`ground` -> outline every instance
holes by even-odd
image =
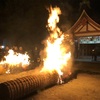
[[[36,92],[38,93],[32,94],[23,99],[24,100],[100,100],[100,94],[99,96],[100,92],[100,65],[99,65],[100,63],[90,62],[75,62],[73,66],[75,71],[78,70],[77,75],[77,76],[78,77],[74,78],[68,82],[64,83],[66,84],[52,86],[52,87]],[[33,73],[33,71],[28,71],[26,72],[18,73],[14,74],[4,75],[0,75],[0,82],[2,82],[6,81],[10,79],[16,79],[14,78],[25,76],[29,74]],[[34,73],[34,75],[36,71],[37,71],[39,70],[35,70]]]
[[[27,98],[27,99],[24,100],[100,100],[100,87],[99,89],[100,83],[100,75],[93,75],[83,74],[79,74],[77,78],[78,79],[75,79],[65,84],[61,85],[57,85],[55,86],[40,92],[37,94]]]

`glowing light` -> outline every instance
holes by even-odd
[[[1,46],[0,47],[2,49],[4,49],[6,47],[3,45]]]

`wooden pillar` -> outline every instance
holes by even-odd
[[[78,55],[78,59],[80,56],[80,42],[79,44],[80,41],[78,37],[78,53],[77,51]]]

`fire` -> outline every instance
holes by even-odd
[[[70,58],[71,60],[71,52],[67,50],[67,47],[65,45],[65,36],[60,30],[57,26],[57,24],[59,21],[59,16],[57,16],[61,14],[61,12],[60,8],[56,7],[54,8],[50,7],[49,12],[50,13],[49,16],[48,23],[47,27],[50,33],[50,35],[46,41],[45,43],[46,47],[45,49],[46,57],[44,57],[43,62],[44,60],[43,66],[44,66],[42,70],[42,71],[47,70],[53,72],[51,71],[55,70],[57,71],[59,75],[59,79],[58,82],[59,80],[61,84],[62,82],[61,77],[63,74],[62,70],[63,70],[64,67],[66,67],[69,60]]]
[[[24,54],[19,53],[15,52],[11,49],[8,51],[8,55],[4,56],[5,60],[4,60],[0,62],[0,66],[1,66],[7,69],[6,73],[10,73],[10,70],[16,67],[20,67],[24,68],[28,66],[30,64],[29,61],[29,57],[26,53]]]

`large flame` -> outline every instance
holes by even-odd
[[[29,61],[29,57],[26,53],[24,54],[19,53],[15,52],[11,49],[8,51],[8,55],[4,56],[5,60],[1,61],[0,64],[1,67],[6,68],[6,73],[10,73],[10,70],[14,68],[15,67],[20,67],[24,68],[28,66],[30,64]]]
[[[57,26],[57,24],[59,21],[59,16],[57,16],[61,14],[61,12],[60,8],[56,7],[54,8],[50,7],[49,11],[50,15],[49,13],[48,25],[47,26],[50,33],[50,35],[46,41],[45,43],[46,47],[45,51],[46,53],[46,58],[45,56],[43,60],[44,62],[44,66],[42,70],[47,70],[51,71],[56,70],[58,73],[60,77],[58,78],[61,79],[61,75],[63,75],[62,69],[66,66],[67,66],[67,64],[69,60],[71,57],[71,52],[69,51],[67,51],[67,47],[65,45],[65,36],[60,30]]]

